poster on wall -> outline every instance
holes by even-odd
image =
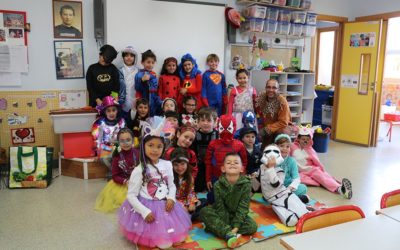
[[[32,127],[28,128],[23,128],[15,129],[11,129],[11,134],[12,144],[17,144],[34,143],[35,141],[35,139],[34,128]]]
[[[82,41],[78,40],[70,41],[55,41],[54,40],[56,73],[57,79],[69,79],[84,78],[84,73],[83,52]]]
[[[374,47],[376,42],[376,34],[375,32],[371,32],[369,33],[355,33],[351,34],[350,39],[350,47]]]
[[[54,34],[54,38],[83,38],[82,17],[82,3],[74,1],[61,1],[53,0],[53,20]]]
[[[81,108],[86,106],[86,90],[78,90],[76,91],[64,91],[59,93],[59,108],[62,109],[76,109]]]
[[[0,11],[0,44],[15,45],[25,45],[25,35],[24,30],[25,18],[25,14],[16,12]]]

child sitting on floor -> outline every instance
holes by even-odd
[[[205,225],[205,230],[209,231],[217,236],[226,240],[229,248],[234,248],[237,244],[238,234],[247,234],[251,235],[257,231],[257,223],[248,215],[249,211],[250,201],[251,184],[249,179],[241,174],[244,170],[241,160],[241,157],[236,153],[227,153],[221,170],[224,173],[215,184],[214,188],[215,202],[212,206],[204,207],[200,212],[200,217]]]
[[[292,157],[296,160],[298,165],[300,174],[301,182],[307,185],[316,186],[322,186],[331,192],[340,194],[347,199],[351,199],[352,195],[352,187],[351,182],[347,178],[343,178],[341,183],[336,180],[335,178],[325,171],[324,167],[318,158],[317,154],[313,148],[313,139],[312,141],[313,133],[313,129],[309,127],[300,127],[298,137],[292,145],[291,152]]]

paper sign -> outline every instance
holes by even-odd
[[[358,75],[342,75],[341,80],[341,87],[344,88],[357,88],[358,84]]]
[[[59,107],[65,109],[72,109],[81,108],[86,106],[86,93],[85,89],[80,91],[69,91],[61,92],[59,95]]]

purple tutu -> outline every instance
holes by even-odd
[[[181,242],[185,240],[191,227],[191,220],[189,215],[179,202],[176,202],[172,211],[167,213],[165,209],[166,204],[166,200],[149,200],[138,196],[139,201],[145,206],[151,210],[155,218],[155,222],[149,223],[145,222],[141,215],[133,210],[131,205],[128,200],[123,203],[119,211],[119,222],[122,232],[128,240],[132,241],[133,243],[149,247],[167,248],[172,246],[172,244]]]

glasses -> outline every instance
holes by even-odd
[[[279,88],[275,86],[274,86],[266,86],[266,89],[270,89],[275,90]]]
[[[132,139],[128,139],[124,140],[119,140],[119,144],[128,144],[132,143]]]

